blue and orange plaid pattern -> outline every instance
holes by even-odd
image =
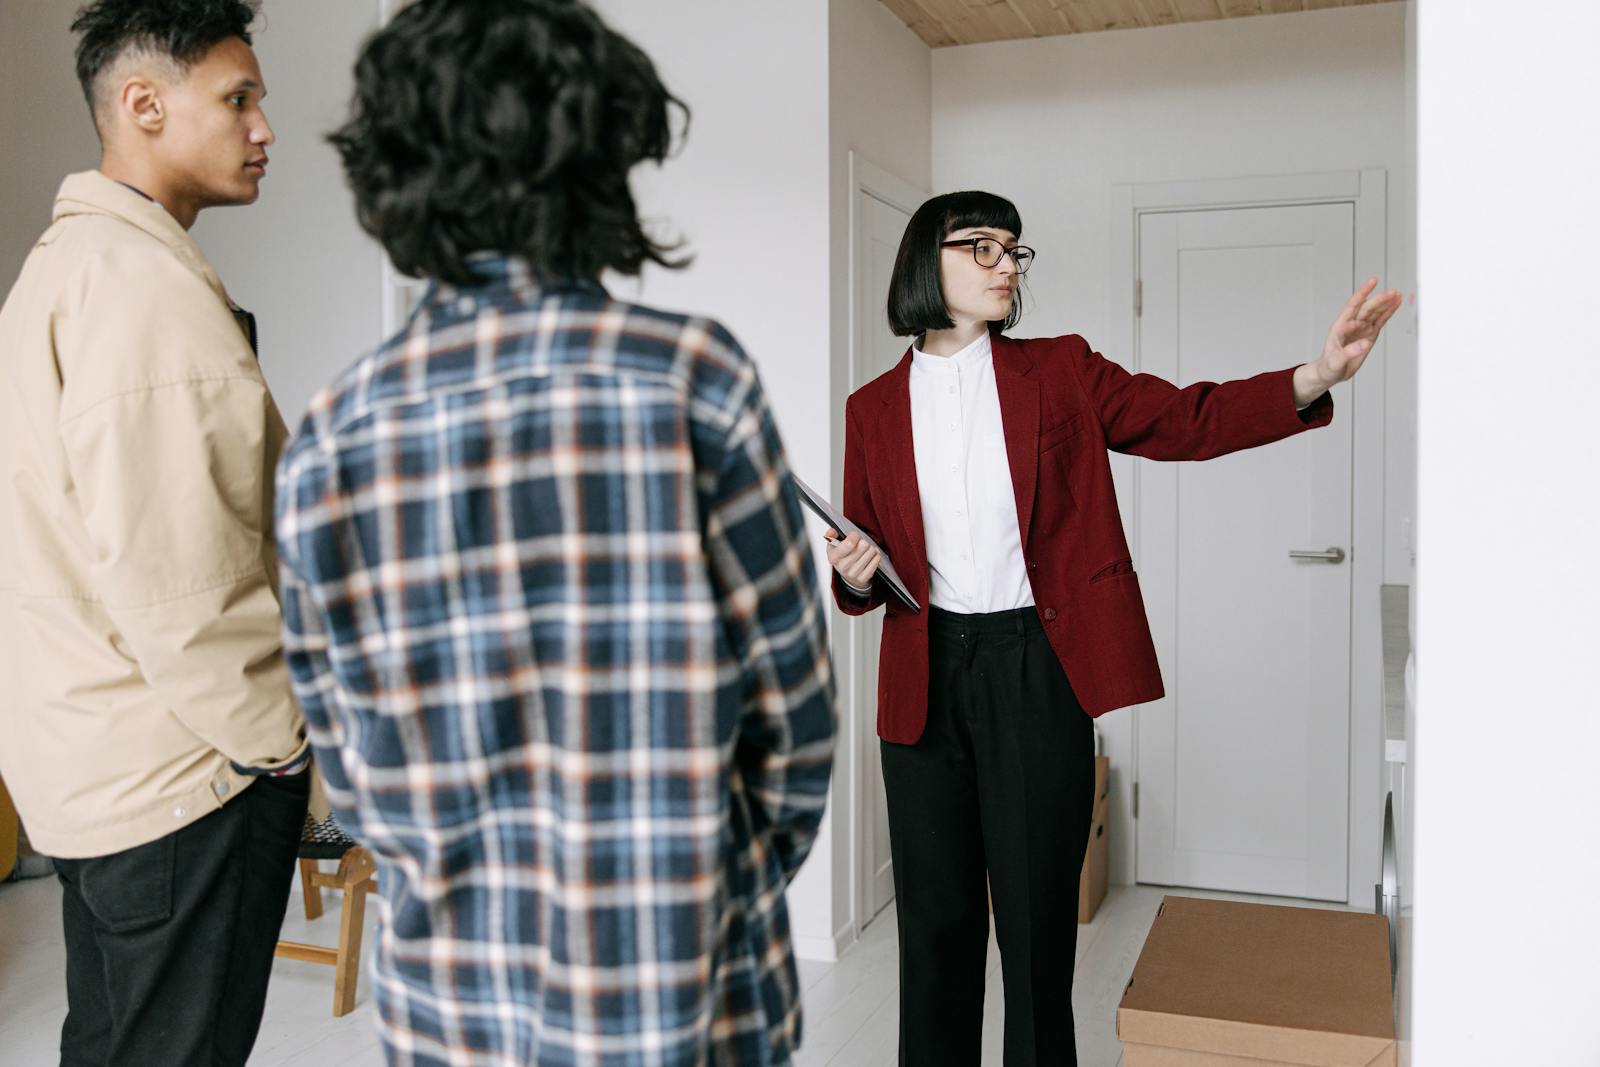
[[[287,660],[336,817],[379,861],[381,927],[371,969],[381,1029],[391,1064],[574,1065],[784,1064],[800,1039],[799,993],[783,893],[810,847],[824,807],[835,733],[833,687],[816,576],[781,444],[752,362],[717,323],[614,301],[596,283],[539,288],[519,261],[481,258],[482,287],[431,286],[405,329],[318,395],[279,465],[277,516]]]

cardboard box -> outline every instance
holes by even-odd
[[[1091,922],[1107,891],[1109,868],[1109,843],[1108,832],[1109,810],[1109,758],[1096,756],[1093,812],[1087,848],[1081,872],[1078,899],[1078,923]]]
[[[1386,918],[1378,915],[1167,896],[1159,910],[1118,1009],[1117,1029],[1124,1046],[1123,1067],[1394,1067],[1398,1064]]]

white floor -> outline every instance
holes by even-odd
[[[871,923],[862,938],[838,963],[800,962],[804,990],[805,1042],[796,1067],[883,1067],[896,1061],[898,990],[893,908]],[[0,1064],[45,1067],[56,1062],[57,1036],[65,1011],[64,962],[59,913],[59,890],[53,878],[0,886]],[[1115,1010],[1161,899],[1166,893],[1297,904],[1308,902],[1188,890],[1114,886],[1092,923],[1080,927],[1073,998],[1081,1067],[1119,1067],[1122,1053],[1115,1031]],[[251,1062],[252,1067],[381,1067],[383,1059],[371,1017],[370,996],[363,976],[356,1011],[340,1020],[331,1017],[332,967],[278,960],[261,1031]],[[982,1063],[1000,1065],[1004,1002],[998,953],[991,938]],[[329,944],[336,938],[338,893],[326,893],[327,914],[313,924],[304,919],[297,886],[283,934],[293,940]],[[374,909],[368,909],[368,937]]]

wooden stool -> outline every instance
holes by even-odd
[[[299,853],[299,864],[307,919],[318,919],[323,913],[322,888],[342,890],[339,940],[336,948],[279,940],[275,950],[276,957],[333,965],[335,969],[333,1016],[338,1017],[350,1013],[355,1003],[367,892],[376,889],[375,864],[369,852],[339,831],[332,818],[318,824],[308,816]],[[339,859],[338,871],[330,875],[319,872],[318,859]]]

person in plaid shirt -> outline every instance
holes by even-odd
[[[605,268],[635,275],[646,261],[677,265],[642,232],[626,180],[634,163],[667,155],[671,98],[645,55],[571,0],[419,0],[364,48],[351,120],[334,135],[364,224],[405,272],[432,280],[406,326],[316,396],[279,466],[277,506],[286,655],[337,820],[377,856],[383,904],[371,979],[391,1064],[571,1065],[786,1064],[800,1041],[800,1007],[783,894],[816,835],[830,777],[835,720],[823,605],[782,445],[753,363],[718,323],[614,301],[596,280]]]

